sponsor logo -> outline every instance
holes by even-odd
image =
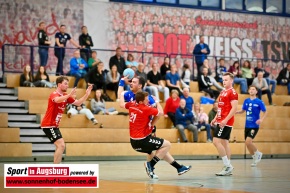
[[[54,138],[56,138],[57,137],[52,127],[50,130],[53,137]]]
[[[218,136],[221,136],[222,133],[224,128],[220,128],[218,134]]]

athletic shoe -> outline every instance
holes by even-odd
[[[112,111],[114,112],[109,112],[109,115],[117,115],[118,113],[118,111]]]
[[[92,121],[94,125],[98,124],[98,121],[96,119],[92,119],[94,120]]]
[[[229,166],[224,166],[222,170],[218,173],[215,174],[218,176],[225,176],[232,175],[232,170],[235,168],[231,165]]]
[[[144,164],[146,171],[148,175],[151,179],[158,179],[158,177],[159,176],[155,175],[154,170],[153,166],[152,168],[150,162],[145,162]]]
[[[181,175],[187,172],[191,169],[192,166],[190,165],[191,166],[186,166],[182,165],[182,167],[178,169],[177,168],[178,175]]]
[[[256,167],[259,162],[261,161],[262,157],[263,154],[260,152],[256,152],[253,157],[253,163],[251,165],[252,167]]]
[[[207,143],[212,143],[212,140],[211,139],[207,139]]]

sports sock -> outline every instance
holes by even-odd
[[[222,159],[225,166],[230,166],[230,162],[227,156],[223,156]]]
[[[177,169],[181,168],[182,166],[179,164],[174,160],[171,164],[171,165]]]
[[[150,162],[151,167],[154,167],[156,163],[160,160],[157,156],[154,156]]]

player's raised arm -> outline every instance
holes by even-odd
[[[127,81],[127,77],[122,77],[124,78],[121,78],[119,82],[118,93],[118,99],[120,99],[121,95],[124,91],[125,82]]]
[[[120,93],[119,104],[121,108],[125,108],[125,102],[124,95],[125,91],[124,91]]]
[[[69,94],[62,96],[56,97],[52,100],[56,103],[60,103],[68,99],[68,98],[73,96],[76,92],[76,88],[73,88]]]
[[[77,100],[73,103],[74,105],[79,106],[85,101],[86,101],[91,92],[92,88],[93,88],[93,84],[87,84],[89,85],[84,96]]]

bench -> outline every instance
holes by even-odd
[[[0,123],[0,127],[8,127],[8,113],[0,113],[0,121],[1,119]]]
[[[1,144],[3,142],[20,142],[20,129],[18,128],[0,128],[0,140]]]
[[[32,144],[30,143],[0,143],[0,149],[1,149],[0,153],[0,157],[31,157],[32,155]]]

